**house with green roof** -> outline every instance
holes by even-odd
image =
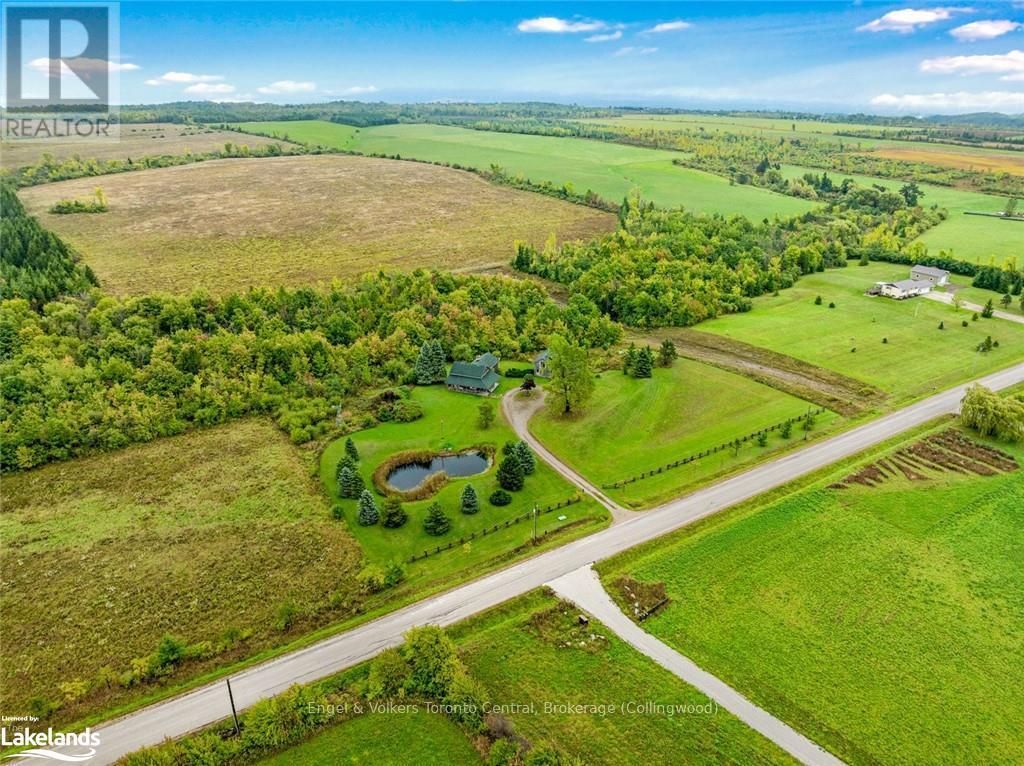
[[[488,352],[478,356],[471,362],[454,362],[445,383],[449,390],[486,396],[493,392],[498,386],[500,380],[498,372],[499,357]]]

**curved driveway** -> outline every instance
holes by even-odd
[[[264,698],[278,694],[294,684],[320,679],[373,657],[383,649],[401,643],[403,634],[412,627],[427,624],[449,625],[525,593],[581,567],[653,539],[864,450],[902,432],[957,410],[967,386],[963,384],[856,428],[789,453],[595,533],[378,618],[353,629],[243,671],[231,678],[235,702],[241,710]],[[97,729],[102,741],[90,765],[111,763],[128,752],[191,732],[230,715],[227,691],[222,680],[123,717]],[[1019,364],[978,381],[995,390],[1024,382],[1024,364]]]

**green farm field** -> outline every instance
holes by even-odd
[[[734,373],[688,359],[677,359],[671,368],[655,368],[652,379],[636,379],[616,371],[605,372],[598,378],[596,391],[582,416],[568,421],[542,410],[530,421],[530,429],[550,450],[599,487],[742,437],[807,412],[812,404]],[[803,433],[797,425],[790,440],[783,439],[776,430],[769,438],[768,446],[759,448],[753,440],[743,445],[735,455],[732,448],[620,488],[605,489],[607,494],[630,508],[647,507],[683,494],[685,490],[718,475],[752,463],[802,441]],[[819,432],[837,417],[830,412],[815,417],[815,431]]]
[[[442,267],[453,270],[473,270],[507,264],[517,239],[542,244],[553,233],[560,240],[589,239],[614,229],[615,217],[609,213],[528,192],[495,186],[469,173],[423,164],[370,158],[325,155],[251,159],[230,159],[53,183],[21,190],[20,196],[29,211],[81,253],[107,290],[116,294],[138,294],[151,291],[186,292],[200,287],[217,295],[261,285],[310,285],[386,268]],[[88,197],[99,184],[109,199],[110,211],[100,214],[56,215],[47,211],[61,199]]]
[[[1024,473],[1006,466],[987,476],[925,468],[912,481],[893,468],[892,455],[934,434],[948,434],[948,421],[865,454],[842,468],[832,467],[795,493],[792,488],[778,492],[769,503],[761,499],[600,565],[603,580],[613,593],[620,575],[665,584],[671,602],[643,625],[648,630],[851,765],[1021,763],[1024,759],[1024,743],[1019,736],[1024,700],[1018,692],[1024,680],[1024,570],[1018,565],[1024,555]],[[852,474],[887,464],[883,479],[865,485],[848,480]],[[987,443],[1023,461],[1024,447]]]
[[[575,497],[577,489],[538,459],[536,472],[527,477],[524,489],[513,494],[513,503],[502,507],[492,506],[487,499],[497,487],[494,463],[483,475],[451,480],[432,498],[402,504],[410,518],[405,525],[395,530],[378,525],[364,528],[356,522],[356,500],[339,500],[349,527],[370,560],[383,564],[414,555],[531,511],[535,503],[541,508]],[[504,378],[498,391],[490,397],[497,419],[486,431],[477,424],[479,405],[484,399],[468,394],[452,392],[440,385],[413,388],[412,397],[423,406],[424,417],[410,423],[387,423],[351,435],[360,453],[359,469],[368,488],[372,488],[372,471],[392,454],[408,450],[463,449],[486,443],[498,448],[517,437],[501,416],[499,396],[514,384]],[[506,528],[409,565],[408,574],[410,585],[465,573],[473,567],[478,575],[481,564],[512,554],[512,550],[529,542],[533,531],[531,520],[523,520]],[[608,512],[587,496],[580,502],[538,517],[538,533],[575,523],[568,531],[574,534],[593,531],[607,523]],[[336,465],[344,454],[344,439],[330,443],[321,456],[320,475],[330,497],[337,497]],[[431,536],[422,528],[427,509],[433,501],[440,502],[451,523],[451,530],[443,536]],[[473,516],[460,512],[460,496],[466,484],[472,484],[480,500],[481,510]]]
[[[445,716],[419,708],[416,712],[393,713],[371,712],[332,726],[302,743],[258,762],[263,766],[339,766],[362,764],[387,766],[406,763],[421,766],[471,766],[483,764],[481,758],[461,729]]]
[[[343,525],[330,519],[329,504],[300,453],[270,421],[251,419],[4,477],[0,535],[5,542],[0,560],[5,587],[0,595],[0,617],[5,628],[0,679],[4,707],[28,711],[34,697],[49,704],[62,700],[61,683],[95,681],[105,667],[116,677],[130,670],[132,660],[152,653],[163,635],[170,634],[191,644],[204,641],[219,643],[230,630],[248,636],[218,655],[191,664],[182,673],[194,675],[287,640],[328,621],[346,618],[361,600],[355,581],[362,553]],[[151,684],[123,688],[101,682],[83,700],[66,702],[57,715],[64,721],[153,692]],[[277,610],[289,600],[297,607],[293,626],[279,630]]]
[[[678,153],[588,140],[492,132],[425,124],[409,124],[359,128],[316,121],[244,123],[237,127],[249,132],[287,138],[293,141],[341,149],[459,165],[485,170],[495,164],[535,182],[571,183],[579,193],[589,189],[610,201],[618,201],[636,188],[644,198],[664,207],[682,206],[697,212],[731,214],[738,213],[754,219],[801,214],[814,207],[810,202],[752,187],[730,185],[728,179],[671,164]]]
[[[992,263],[999,265],[1010,262],[1019,264],[1024,254],[1024,222],[1005,220],[991,217],[965,215],[965,211],[994,213],[1003,211],[1008,201],[1003,197],[930,184],[918,184],[924,193],[920,203],[926,206],[937,205],[948,210],[949,218],[926,232],[918,239],[927,246],[932,254],[945,250],[957,259],[984,265]],[[859,175],[833,174],[837,182],[848,177],[864,187],[876,184],[895,190],[902,186],[904,182]],[[799,177],[808,172],[821,173],[816,169],[794,166],[783,166],[783,175],[788,178]]]
[[[534,592],[449,629],[474,678],[482,682],[494,704],[520,707],[506,714],[518,732],[533,743],[548,742],[584,763],[611,766],[699,764],[793,764],[789,756],[720,707],[708,711],[709,699],[624,643],[595,621],[582,628],[577,623],[578,610],[540,592]],[[705,712],[687,712],[677,715],[645,713],[624,706],[645,704],[702,706]],[[559,709],[566,704],[605,706],[605,712],[579,712]],[[533,710],[521,707],[532,703]]]
[[[879,387],[891,395],[891,407],[924,396],[1024,360],[1024,326],[999,319],[971,321],[971,314],[924,298],[901,301],[863,295],[875,282],[909,278],[909,267],[890,264],[874,264],[864,267],[853,265],[807,276],[779,295],[755,298],[753,311],[725,316],[701,324],[699,330],[722,335],[792,356]],[[980,353],[975,349],[989,335],[1001,345],[989,353]],[[821,295],[823,305],[815,305],[815,297]],[[837,304],[835,309],[827,308],[830,302]]]

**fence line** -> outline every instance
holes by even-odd
[[[809,409],[807,413],[798,417],[794,417],[730,441],[649,470],[640,473],[631,477],[602,485],[603,489],[617,489],[631,483],[662,473],[667,470],[682,466],[732,447],[741,445],[759,436],[782,428],[787,425],[792,425],[801,421],[809,415],[817,415],[828,411],[823,406],[813,409]]]
[[[452,540],[443,545],[436,546],[413,555],[406,559],[406,563],[412,563],[443,552],[471,541],[518,524],[523,521],[533,517],[533,510],[505,520],[483,529],[471,532],[468,536],[463,536],[457,540]],[[563,501],[538,509],[538,515],[549,513],[581,502],[581,495],[576,495]],[[540,536],[545,536],[551,531],[555,531],[562,528],[557,526],[555,529],[543,532]]]

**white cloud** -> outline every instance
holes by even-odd
[[[902,95],[882,94],[873,98],[870,103],[874,106],[902,111],[941,110],[993,110],[1019,112],[1024,110],[1024,92],[997,91],[971,92],[961,91],[952,93],[906,94]]]
[[[164,84],[162,80],[156,79],[148,79],[144,81],[144,84],[152,86],[158,86]]]
[[[279,94],[302,93],[311,92],[315,90],[316,86],[315,82],[307,81],[280,80],[272,83],[266,86],[258,87],[257,91],[262,94]]]
[[[141,69],[138,65],[131,63],[122,63],[91,58],[73,58],[68,60],[73,62],[77,70],[81,72],[99,72],[106,69],[111,72],[134,71]],[[50,74],[51,59],[45,57],[34,59],[28,63],[29,67],[45,74]],[[72,76],[73,70],[62,60],[58,62],[60,75],[64,77]]]
[[[951,30],[950,34],[958,40],[969,42],[973,41],[994,39],[1022,27],[1022,23],[1006,20],[982,20],[963,25]]]
[[[185,72],[169,71],[160,76],[159,80],[163,82],[172,83],[203,83],[221,81],[225,78],[219,75],[196,74]]]
[[[188,86],[184,90],[185,93],[203,95],[226,94],[235,92],[235,87],[229,84],[223,83],[212,83],[200,82]]]
[[[377,92],[379,89],[374,85],[368,85],[364,86],[353,86],[343,90],[342,93],[348,95],[357,95],[373,93]]]
[[[657,34],[684,30],[692,27],[691,23],[680,20],[675,21],[660,23],[645,31],[649,34]]]
[[[593,35],[585,38],[585,42],[590,43],[595,43],[613,41],[620,39],[622,37],[622,33],[619,29],[610,33]]]
[[[856,29],[859,31],[878,32],[893,31],[906,34],[914,31],[918,28],[940,21],[948,20],[956,13],[963,13],[970,12],[974,9],[968,8],[939,7],[928,9],[913,9],[909,8],[891,11],[876,19]]]
[[[638,55],[647,55],[652,54],[658,51],[658,48],[654,47],[642,47],[627,46],[617,49],[613,55],[617,56]]]
[[[550,33],[557,34],[595,32],[606,29],[608,25],[603,21],[577,20],[568,20],[555,17],[537,17],[537,18],[522,20],[517,26],[518,31],[525,33]]]
[[[1017,81],[1024,72],[1024,51],[1014,50],[1004,54],[980,55],[964,55],[933,58],[922,61],[920,67],[921,71],[942,74],[960,73],[965,75],[988,74],[1001,74],[1004,81]]]

